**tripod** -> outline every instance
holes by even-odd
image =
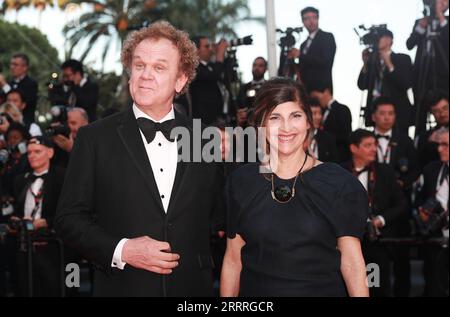
[[[298,67],[295,63],[294,59],[289,59],[288,56],[289,52],[295,47],[296,43],[296,39],[293,34],[295,32],[300,34],[303,30],[302,26],[297,28],[287,28],[285,32],[279,29],[275,30],[279,33],[286,35],[280,39],[279,45],[281,48],[280,61],[278,73],[278,76],[289,78],[293,79],[300,82],[300,73]]]
[[[378,45],[374,45],[368,48],[370,56],[367,65],[367,71],[366,82],[364,86],[368,89],[367,94],[366,105],[363,107],[361,107],[360,114],[360,122],[363,122],[366,127],[374,126],[371,115],[372,115],[372,105],[374,98],[373,94],[376,84],[378,75],[380,71],[380,65],[379,58]]]
[[[425,98],[428,91],[441,87],[448,90],[449,65],[447,57],[444,49],[440,41],[440,37],[441,35],[438,29],[439,22],[436,18],[428,17],[428,22],[427,33],[419,48],[421,50],[420,54],[419,67],[416,96],[416,116],[415,120],[416,132],[416,136],[422,132],[430,122],[429,113],[424,104]],[[447,78],[447,84],[440,85],[438,75],[438,69],[443,70],[445,78]]]

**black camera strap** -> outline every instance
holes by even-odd
[[[30,192],[32,195],[33,196],[35,205],[32,211],[31,216],[32,219],[35,220],[35,217],[38,211],[42,204],[44,189],[44,182],[36,194],[33,191],[30,186]]]

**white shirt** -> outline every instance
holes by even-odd
[[[322,125],[324,125],[330,113],[332,106],[332,105],[335,101],[335,99],[331,99],[327,105],[327,107],[324,113],[322,121]]]
[[[358,179],[364,187],[367,192],[368,190],[368,184],[369,178],[368,180],[369,174],[369,173],[370,172],[366,171],[360,174],[359,173]],[[377,218],[381,221],[383,228],[386,224],[386,222],[384,217],[380,215],[378,215]],[[354,169],[358,172],[362,170],[364,168],[356,168]]]
[[[313,41],[319,30],[318,28],[317,30],[309,34],[306,44],[303,50],[303,54],[307,54]]]
[[[168,141],[162,133],[158,131],[155,136],[155,138],[152,142],[148,144],[142,131],[140,132],[154,176],[165,213],[167,213],[171,196],[176,173],[178,158],[178,150],[176,141],[172,142]],[[126,264],[126,263],[122,261],[122,251],[124,245],[128,239],[122,239],[116,247],[113,257],[112,263],[112,267],[118,268],[123,270]],[[155,122],[161,123],[170,120],[175,119],[175,113],[173,107],[169,113],[162,119],[158,121],[152,118],[142,111],[134,104],[133,107],[133,111],[136,118],[146,118]]]
[[[391,148],[389,147],[390,141],[390,139],[388,140],[384,138],[379,138],[378,141],[377,153],[379,163],[384,163],[388,164],[390,163],[391,153]],[[392,129],[390,130],[386,133],[382,133],[375,129],[375,134],[378,135],[387,136],[392,139]]]
[[[32,218],[31,217],[32,213],[34,208],[35,208],[35,200],[33,194],[36,196],[41,189],[43,185],[44,181],[42,178],[37,178],[31,185],[27,192],[25,200],[24,213],[24,217]],[[41,219],[42,215],[42,198],[34,218],[34,220]],[[39,176],[43,175],[49,172],[48,171],[48,170],[41,173],[33,173],[34,175]]]
[[[314,158],[319,159],[318,156],[318,143],[316,137],[318,131],[316,128],[314,132],[314,137],[311,142],[309,149],[310,151],[310,156],[311,154]]]
[[[440,182],[443,172],[443,168],[442,167],[438,177],[438,182],[436,188],[436,198],[440,203],[442,207],[446,212],[448,208],[447,202],[448,204],[449,192],[449,179],[445,178],[441,186]],[[449,229],[447,228],[442,230],[443,236],[448,238],[449,236]]]

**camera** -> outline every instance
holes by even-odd
[[[17,219],[11,219],[8,224],[9,228],[15,231],[20,231],[24,229],[26,229],[26,231],[32,231],[34,230],[34,226],[32,221],[27,219],[21,219],[15,220]]]
[[[68,116],[67,111],[67,107],[62,105],[53,106],[50,110],[50,113],[52,117],[51,126],[46,129],[45,132],[50,138],[57,135],[62,135],[69,138],[70,134],[70,130],[67,125]]]
[[[53,137],[57,135],[61,135],[67,137],[65,138],[69,138],[70,134],[70,130],[67,126],[63,125],[56,125],[58,126],[53,126],[49,127],[45,130],[45,134],[49,136],[49,137]]]
[[[241,46],[246,45],[252,45],[253,43],[252,35],[250,35],[243,38],[230,40],[229,43],[230,46],[233,47]]]
[[[279,44],[282,49],[288,49],[288,50],[294,47],[296,43],[296,40],[293,34],[294,33],[299,33],[303,32],[303,27],[297,27],[295,28],[289,27],[284,31],[278,28],[276,31],[281,34],[285,34],[280,40]]]
[[[419,228],[419,232],[424,236],[427,236],[436,231],[448,228],[448,212],[443,209],[440,202],[436,198],[432,197],[427,200],[420,208],[419,206],[419,212],[421,212],[428,216],[428,220],[424,221],[420,216],[420,215],[416,210],[414,217]]]
[[[10,147],[9,146],[8,152],[9,150],[9,155],[13,155],[17,153],[18,154],[23,155],[27,153],[27,143],[25,142],[21,142],[14,146]]]
[[[387,29],[387,25],[385,24],[382,24],[378,25],[372,25],[371,27],[367,28],[363,25],[358,26],[359,29],[369,32],[362,36],[361,37],[356,28],[354,29],[357,34],[360,38],[360,42],[364,45],[368,47],[368,48],[377,49],[379,41],[382,36],[386,35]]]
[[[48,98],[52,106],[58,105],[71,106],[75,106],[76,101],[76,97],[73,91],[73,86],[74,86],[72,82],[60,82],[57,80],[58,74],[53,74],[51,79],[47,82],[48,92]]]

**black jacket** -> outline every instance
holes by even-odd
[[[448,90],[449,84],[448,69],[445,71],[445,62],[448,68],[449,56],[449,22],[444,27],[438,26],[439,37],[437,42],[440,48],[436,48],[436,80],[435,84],[430,77],[425,78],[426,89],[439,88],[444,90]],[[416,91],[418,87],[419,74],[420,68],[424,59],[424,54],[426,57],[426,34],[421,34],[416,31],[416,28],[420,20],[416,20],[411,34],[406,43],[408,49],[411,50],[417,48],[416,56],[414,66],[414,87]],[[448,22],[449,17],[446,17]],[[440,52],[442,47],[442,53]]]
[[[308,40],[304,41],[301,45],[300,49],[301,53],[299,60],[300,75],[305,86],[309,89],[317,82],[324,82],[332,84],[332,71],[336,50],[336,43],[332,33],[325,32],[319,29],[309,48],[307,54],[302,53],[306,45]]]
[[[100,270],[96,272],[94,282],[94,296],[212,296],[212,265],[210,250],[210,229],[214,218],[213,211],[223,211],[221,199],[223,176],[223,169],[215,164],[178,162],[168,213],[164,211],[152,169],[132,109],[123,112],[96,122],[79,130],[74,148],[72,152],[55,222],[56,230],[66,243],[80,251],[84,256],[93,261]],[[168,277],[131,267],[127,265],[123,271],[110,268],[115,248],[122,238],[135,238],[149,235],[153,239],[170,243],[172,252],[180,254],[179,266]],[[187,128],[192,133],[192,121],[176,113],[176,126]]]
[[[380,230],[383,237],[399,237],[398,227],[399,229],[399,223],[405,218],[404,215],[407,206],[407,202],[402,191],[400,186],[397,181],[395,173],[390,165],[374,163],[372,171],[375,171],[375,183],[372,191],[369,189],[369,196],[372,201],[372,206],[373,216],[381,215],[386,220],[386,225]],[[352,171],[352,163],[350,162],[343,165],[347,170]]]
[[[197,69],[197,76],[190,86],[189,92],[190,94],[192,106],[192,117],[196,119],[202,119],[202,124],[211,124],[223,115],[224,99],[217,83],[221,81],[224,68],[224,63],[211,63],[207,66],[200,64]]]
[[[400,131],[404,133],[408,133],[408,128],[414,123],[414,115],[413,108],[409,100],[407,92],[412,86],[412,82],[413,68],[411,59],[408,55],[402,54],[392,53],[391,58],[394,65],[394,70],[392,73],[386,68],[383,74],[383,78],[381,92],[382,96],[389,97],[393,102],[395,104],[397,117],[397,125]],[[367,101],[368,109],[366,112],[366,120],[371,121],[373,94],[373,84],[370,83],[369,72],[361,72],[358,79],[358,87],[362,90],[369,90]]]
[[[346,106],[335,101],[331,106],[330,112],[324,124],[324,131],[325,131],[333,135],[336,139],[336,143],[338,154],[338,162],[344,162],[350,159],[349,144],[349,138],[352,131],[352,117],[350,109]]]
[[[334,136],[326,132],[327,131],[318,130],[315,138],[317,142],[318,150],[318,159],[323,162],[338,162],[338,154],[336,146],[336,141]]]
[[[26,102],[26,106],[23,112],[24,121],[27,125],[35,121],[34,119],[37,101],[38,93],[38,86],[37,82],[27,75],[21,80],[17,83],[14,81],[10,81],[9,84],[12,89],[18,89],[23,93],[24,97],[24,101]]]
[[[50,227],[52,226],[54,217],[55,217],[57,205],[61,190],[64,182],[65,171],[62,167],[51,166],[48,173],[44,178],[42,208],[42,218],[47,220]],[[21,218],[24,216],[24,211],[26,196],[31,184],[30,175],[31,177],[31,172],[19,175],[15,180],[14,187],[15,209],[15,215]]]
[[[88,78],[86,82],[82,87],[78,86],[73,87],[73,91],[76,96],[76,106],[84,109],[87,113],[89,117],[89,121],[92,122],[97,119],[97,107],[99,96],[99,88],[97,84],[93,82]]]
[[[404,184],[404,189],[411,189],[412,184],[419,178],[420,174],[420,169],[418,161],[418,156],[412,140],[406,135],[397,131],[393,131],[392,136],[390,140],[391,152],[390,158],[389,165],[394,168],[395,172],[398,177]]]
[[[428,140],[433,133],[441,128],[439,125],[433,128],[422,133],[418,138],[417,145],[417,149],[419,160],[419,164],[422,169],[426,167],[429,163],[436,161],[440,161],[440,157],[438,153],[438,144]]]

